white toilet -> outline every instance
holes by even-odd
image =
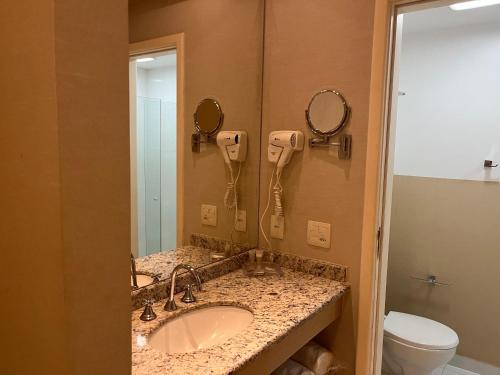
[[[443,368],[453,357],[459,342],[458,336],[454,330],[438,322],[415,315],[390,311],[384,321],[383,364],[383,373],[401,375],[421,375],[440,374],[439,369]]]

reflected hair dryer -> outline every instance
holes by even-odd
[[[235,208],[235,223],[233,229],[236,225],[238,210],[238,200],[237,185],[241,170],[241,163],[245,161],[247,152],[247,135],[246,131],[220,131],[216,138],[217,144],[220,149],[230,174],[230,179],[227,184],[226,192],[224,198],[224,204],[226,208],[231,209]],[[235,177],[233,170],[232,161],[238,162],[238,171]]]

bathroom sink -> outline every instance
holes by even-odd
[[[218,345],[245,329],[253,321],[253,314],[249,311],[240,307],[230,306],[211,306],[188,312],[181,315],[166,323],[158,329],[154,331],[148,341],[148,344],[155,349],[169,354],[190,352]]]
[[[154,282],[154,278],[148,275],[138,274],[137,275],[137,285],[139,288],[153,283]],[[131,286],[133,286],[133,281],[131,276]]]

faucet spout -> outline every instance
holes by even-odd
[[[173,270],[170,278],[171,280],[169,298],[164,306],[164,310],[169,311],[173,311],[177,309],[174,297],[175,291],[176,278],[179,270],[184,269],[190,272],[196,283],[198,291],[202,291],[202,285],[200,277],[196,271],[193,266],[186,264],[178,264]]]
[[[135,289],[139,288],[138,287],[137,277],[137,273],[135,259],[132,253],[130,254],[131,260],[131,265],[132,283],[132,287]]]

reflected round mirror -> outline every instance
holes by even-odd
[[[313,133],[324,136],[331,136],[337,134],[346,125],[349,115],[349,108],[343,96],[335,90],[322,90],[313,96],[306,111],[306,118],[308,125],[313,132]]]
[[[198,105],[194,114],[194,120],[196,129],[199,133],[207,135],[211,135],[218,131],[222,125],[224,116],[219,103],[215,99],[205,98]]]

